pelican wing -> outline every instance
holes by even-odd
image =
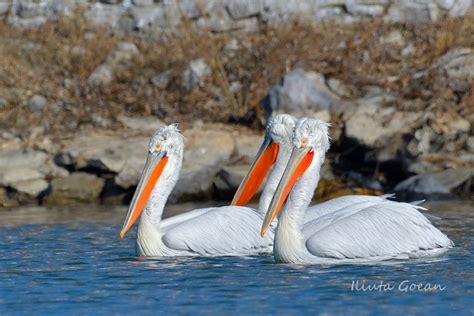
[[[167,246],[173,249],[183,251],[188,251],[204,255],[223,254],[233,255],[237,254],[242,255],[253,255],[272,252],[273,231],[268,233],[264,238],[260,238],[259,231],[262,220],[262,216],[250,208],[244,207],[226,206],[213,209],[200,215],[185,221],[169,229],[164,235],[162,239]]]
[[[166,219],[162,220],[160,227],[162,231],[162,232],[166,232],[177,225],[201,215],[215,209],[215,207],[212,207],[208,208],[201,208],[186,212],[166,218]]]
[[[305,213],[305,223],[306,223],[320,217],[334,212],[355,204],[368,202],[374,204],[382,202],[387,200],[391,195],[376,196],[362,195],[350,195],[346,196],[343,196],[329,200],[319,204],[309,207]]]
[[[452,241],[435,227],[431,223],[425,216],[418,211],[418,207],[407,203],[386,201],[381,203],[362,208],[358,210],[347,211],[347,208],[337,212],[316,219],[312,226],[317,224],[320,229],[316,230],[306,241],[306,246],[309,252],[317,257],[342,259],[346,258],[397,257],[401,254],[412,256],[420,255],[444,248],[449,248],[453,246]]]

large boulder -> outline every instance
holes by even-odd
[[[339,97],[334,93],[330,89],[326,83],[324,76],[315,72],[307,72],[300,68],[296,68],[288,73],[275,85],[270,89],[269,93],[262,102],[266,119],[275,113],[287,113],[299,116],[302,115],[324,109],[328,109],[333,105],[339,102]]]
[[[253,162],[260,147],[263,141],[263,135],[255,135],[249,134],[251,135],[240,135],[235,138],[236,147],[235,148],[235,155],[236,160],[249,164]]]
[[[64,148],[57,159],[60,163],[77,169],[92,169],[101,172],[113,173],[120,174],[125,168],[130,166],[129,161],[140,161],[145,162],[149,137],[144,136],[120,137],[103,134],[81,134],[72,140],[65,143]]]
[[[81,172],[77,172],[68,177],[64,178],[53,179],[51,183],[51,192],[44,200],[45,205],[71,205],[84,204],[97,203],[99,202],[99,198],[103,188],[105,180],[94,175]]]
[[[182,132],[186,140],[186,144],[183,165],[179,180],[170,198],[170,201],[181,201],[194,199],[211,198],[213,191],[213,181],[215,176],[220,169],[229,159],[234,151],[235,143],[233,138],[230,133],[213,128],[211,129],[193,128]]]
[[[234,165],[232,166],[225,166],[219,171],[214,180],[214,184],[216,191],[215,195],[218,199],[227,200],[231,200],[240,184],[250,169],[250,165]]]
[[[235,146],[235,142],[230,133],[225,131],[216,129],[213,125],[207,128],[194,128],[186,130],[183,133],[185,140],[184,166],[195,165],[209,166],[219,168],[218,166],[226,162],[233,153]]]
[[[420,124],[421,113],[398,111],[391,107],[385,107],[381,106],[379,97],[359,100],[355,110],[344,114],[345,124],[345,135],[347,138],[354,139],[360,144],[373,149],[377,149],[377,157],[379,161],[384,161],[392,159],[406,147],[405,134],[413,132],[416,127]]]
[[[182,169],[177,183],[171,194],[169,200],[171,203],[202,199],[211,199],[213,192],[212,188],[213,180],[217,172],[216,169],[208,166],[196,165],[186,165]]]
[[[458,168],[456,169],[448,169],[441,172],[413,176],[399,183],[395,188],[397,195],[407,199],[417,199],[421,198],[438,199],[447,198],[459,195],[468,195],[472,194],[474,172],[474,168]]]
[[[51,175],[50,160],[46,153],[39,151],[30,151],[12,150],[10,151],[2,152],[0,155],[0,187],[9,187],[20,193],[24,193],[28,196],[33,198],[37,197],[48,188],[48,184],[45,179],[47,175]]]

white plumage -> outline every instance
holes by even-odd
[[[349,196],[338,198],[307,209],[320,176],[320,171],[328,145],[327,124],[315,119],[301,119],[295,128],[293,144],[293,152],[269,208],[262,229],[263,233],[271,219],[281,211],[275,234],[274,255],[277,262],[300,263],[364,262],[378,260],[418,257],[438,254],[452,247],[452,241],[435,227],[431,223],[419,210],[424,208],[410,204],[391,201],[383,197]],[[285,188],[292,188],[286,197]],[[297,180],[292,184],[292,177]],[[286,198],[286,203],[281,207]]]
[[[141,213],[137,234],[136,245],[137,255],[150,257],[202,255],[206,256],[225,255],[253,255],[272,252],[273,232],[264,238],[259,237],[258,229],[264,215],[248,207],[227,206],[192,210],[188,212],[162,220],[162,213],[168,197],[177,182],[182,163],[184,145],[182,137],[176,126],[172,125],[158,130],[150,140],[149,149],[149,156],[140,181],[126,217],[121,237],[127,232]],[[140,208],[140,203],[144,203],[143,212]],[[154,172],[159,176],[152,180]],[[149,189],[149,195],[145,194]]]

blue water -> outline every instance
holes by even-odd
[[[432,213],[444,218],[435,223],[456,242],[456,247],[444,255],[427,260],[403,261],[366,265],[303,266],[275,264],[272,257],[242,257],[180,258],[149,260],[135,258],[132,237],[120,241],[117,236],[124,210],[77,210],[69,211],[38,209],[15,211],[0,211],[0,314],[149,314],[166,313],[189,314],[283,314],[296,315],[304,312],[314,314],[373,314],[382,312],[386,314],[441,314],[474,315],[474,208],[472,203],[434,204]],[[386,290],[356,291],[351,289],[353,282],[366,286],[384,284]],[[412,283],[426,286],[428,282],[435,290],[429,292],[406,289]]]

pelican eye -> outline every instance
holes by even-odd
[[[156,152],[160,152],[162,150],[163,146],[161,143],[157,143],[156,145],[155,143],[154,150]]]
[[[301,139],[300,143],[301,147],[307,147],[309,143],[309,140],[306,138],[302,138],[304,139]]]

